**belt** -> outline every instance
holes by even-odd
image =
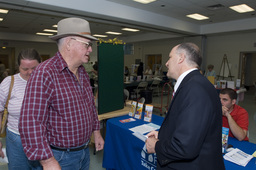
[[[64,151],[72,152],[73,151],[79,151],[87,148],[88,147],[88,143],[86,143],[86,144],[80,147],[76,148],[60,148],[50,145],[51,148],[55,150]]]

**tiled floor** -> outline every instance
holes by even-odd
[[[252,87],[251,89],[246,92],[245,91],[244,101],[240,102],[239,101],[239,105],[243,107],[248,111],[249,115],[249,134],[250,142],[255,143],[256,143],[256,101],[255,94],[256,90]],[[93,146],[90,146],[91,160],[90,169],[93,170],[103,170],[106,168],[102,168],[102,164],[103,154],[104,151],[100,151],[95,154],[97,155],[93,155]],[[153,102],[161,103],[161,97],[154,97],[153,100]],[[0,163],[0,169],[3,170],[8,170],[7,165],[1,165]],[[153,109],[156,114],[159,114],[159,112],[157,109]],[[164,101],[166,101],[166,95],[164,98]],[[4,146],[5,144],[5,140],[3,140]]]

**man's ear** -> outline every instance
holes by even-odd
[[[238,100],[234,99],[232,101],[232,105],[236,104],[236,101]]]
[[[182,63],[185,59],[186,58],[184,53],[180,53],[179,56],[179,58],[178,63]]]
[[[67,39],[69,40],[66,40],[65,44],[66,44],[65,48],[66,48],[68,52],[70,49],[71,43],[71,39]]]

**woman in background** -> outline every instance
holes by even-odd
[[[141,76],[141,79],[143,79],[143,69],[144,71],[143,64],[144,66],[143,62],[140,62],[137,72],[137,76]]]
[[[23,50],[19,53],[18,58],[19,73],[14,75],[14,83],[9,102],[8,109],[9,114],[8,115],[8,120],[6,134],[6,150],[9,163],[8,164],[8,170],[14,170],[19,169],[26,170],[31,169],[29,162],[23,150],[18,127],[18,124],[20,116],[20,111],[22,104],[24,96],[26,85],[28,80],[30,76],[33,71],[41,61],[41,58],[36,50],[28,48]],[[11,76],[9,76],[4,79],[0,85],[0,121],[1,121],[4,108],[6,101],[8,97],[9,89],[11,81]],[[2,149],[2,145],[0,142],[0,156],[4,157],[3,156]]]

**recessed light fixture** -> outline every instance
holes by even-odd
[[[141,30],[130,28],[122,28],[122,30],[127,31],[133,32],[137,32]]]
[[[44,29],[43,31],[48,32],[57,32],[57,30],[48,29]]]
[[[109,31],[105,33],[107,33],[107,34],[120,35],[123,33],[115,32]]]
[[[245,4],[240,4],[242,5],[238,5],[229,7],[231,9],[236,11],[237,12],[242,13],[254,11],[254,9]]]
[[[4,9],[0,9],[0,13],[6,13],[4,14],[8,13],[8,10]]]
[[[3,18],[0,18],[0,21],[3,21]]]
[[[48,33],[41,33],[39,32],[35,34],[39,35],[43,35],[52,36],[54,34]]]
[[[147,4],[155,1],[157,0],[132,0],[143,4]]]
[[[53,27],[57,28],[57,25],[56,24],[51,27]]]
[[[5,45],[4,47],[3,45],[2,49],[6,49]]]
[[[104,38],[105,37],[109,37],[106,35],[95,34],[92,36],[96,37],[100,37]]]
[[[187,17],[198,20],[202,20],[209,19],[209,17],[204,16],[200,14],[195,13],[195,14],[186,15]]]

